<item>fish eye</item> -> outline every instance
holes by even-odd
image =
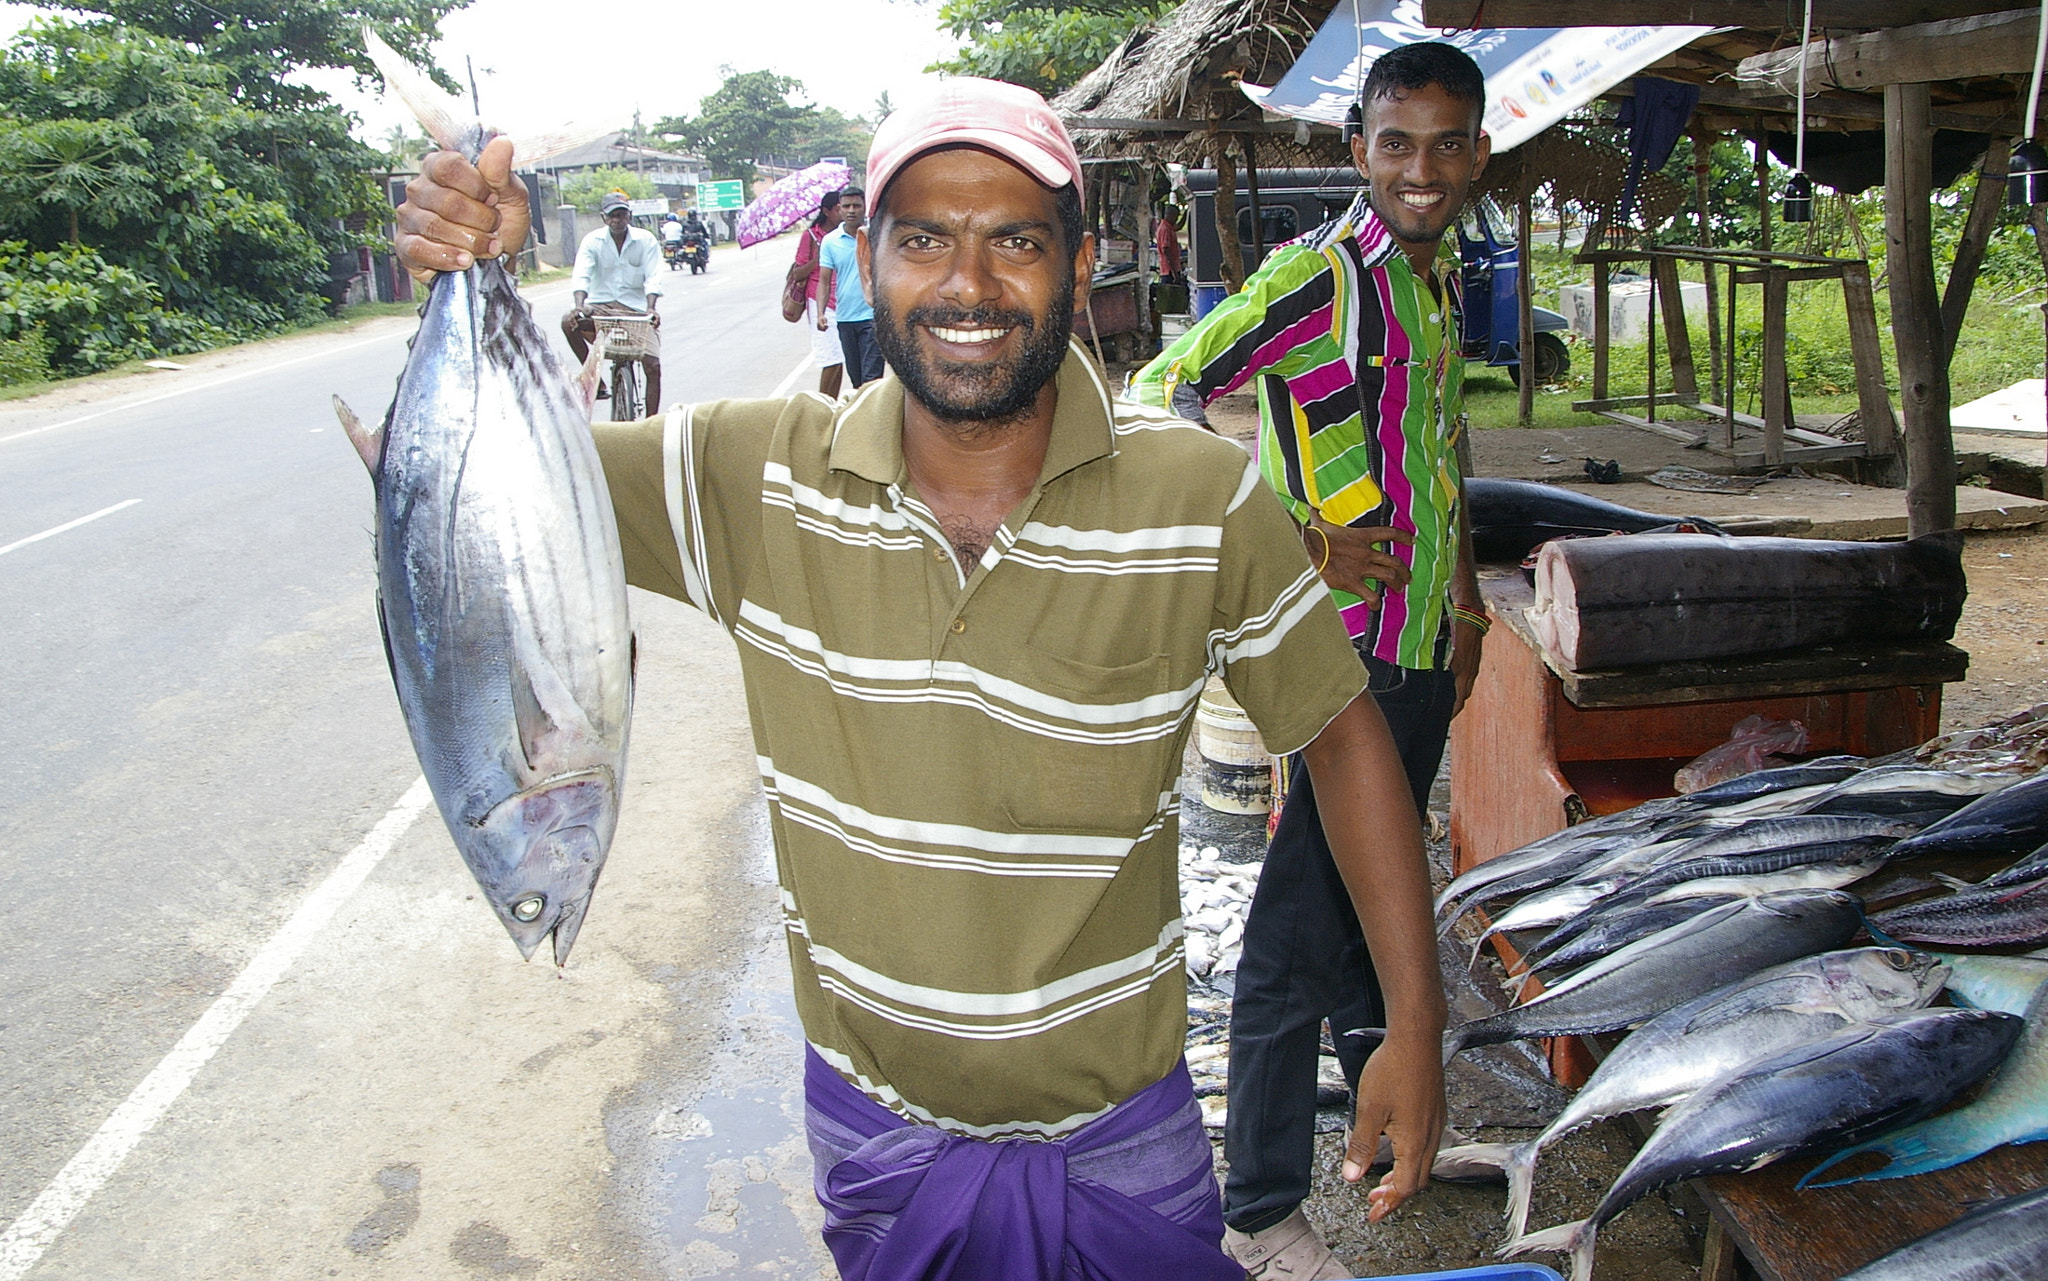
[[[539,894],[531,894],[514,902],[510,909],[515,918],[524,923],[531,923],[539,917],[545,905],[545,897]]]
[[[1911,969],[1914,961],[1914,954],[1906,949],[1893,948],[1884,950],[1883,955],[1885,961],[1895,970],[1904,971]]]

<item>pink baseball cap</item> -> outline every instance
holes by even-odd
[[[890,114],[875,131],[867,163],[867,188],[876,199],[900,170],[922,153],[945,145],[966,144],[989,149],[1011,161],[1054,190],[1072,183],[1079,191],[1083,177],[1079,157],[1058,115],[1040,95],[1019,85],[973,77],[953,77],[943,80],[931,94]]]

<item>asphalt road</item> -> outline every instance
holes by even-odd
[[[0,694],[8,715],[0,768],[0,1228],[0,1277],[608,1277],[818,1274],[807,1159],[796,1136],[796,1052],[737,664],[726,637],[691,610],[634,592],[642,664],[628,796],[606,876],[567,973],[523,963],[481,902],[419,787],[374,624],[369,484],[328,407],[334,393],[372,419],[388,401],[413,323],[399,318],[191,359],[189,368],[0,404]],[[721,248],[708,276],[669,275],[663,335],[668,401],[762,394],[814,383],[804,334],[778,317],[775,292],[790,249],[783,241],[746,254]],[[562,282],[533,291],[545,329],[568,302]]]

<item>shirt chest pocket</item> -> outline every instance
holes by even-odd
[[[1170,669],[1166,655],[1154,654],[1115,667],[1086,663],[1035,648],[1025,649],[996,715],[1023,732],[994,740],[1006,745],[983,767],[994,774],[995,789],[1013,831],[1135,836],[1150,822],[1177,772],[1172,760],[1186,701],[1170,685]]]

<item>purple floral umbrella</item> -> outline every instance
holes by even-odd
[[[815,216],[824,193],[845,187],[850,179],[849,166],[836,161],[825,161],[811,166],[778,181],[764,194],[740,212],[736,220],[738,244],[743,248],[770,240],[790,228]]]

